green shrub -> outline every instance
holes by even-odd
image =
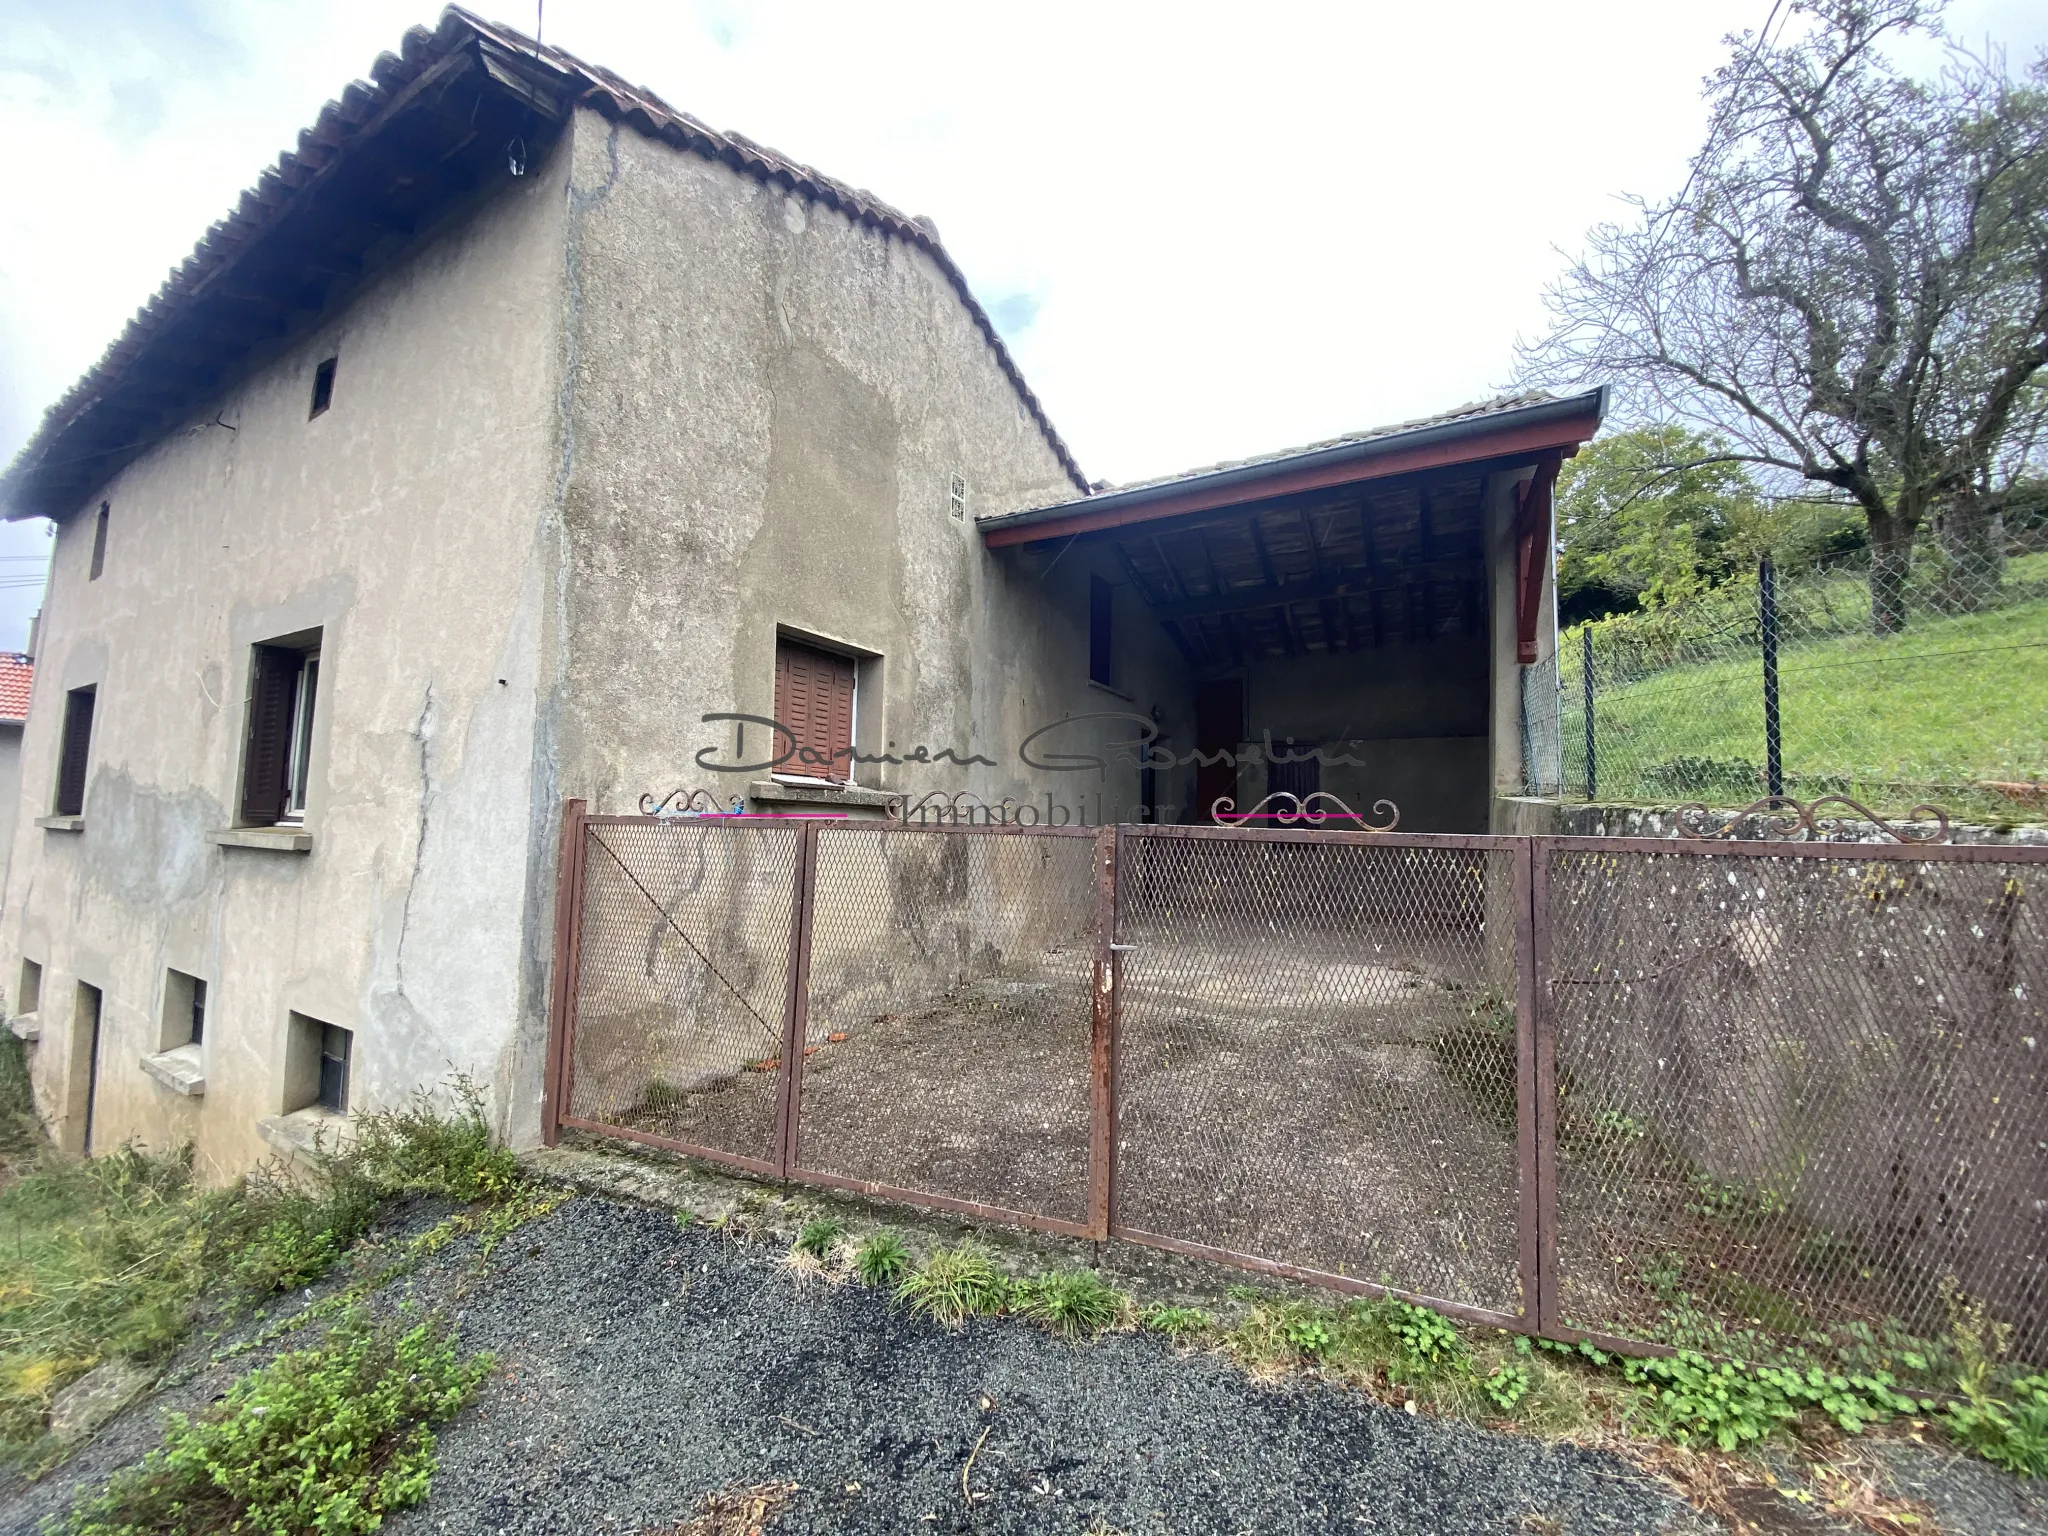
[[[1087,1268],[1049,1272],[1022,1289],[1019,1311],[1053,1332],[1071,1338],[1100,1331],[1117,1323],[1126,1311],[1127,1298]]]
[[[919,1269],[905,1277],[898,1285],[897,1296],[909,1304],[913,1312],[956,1327],[968,1316],[1001,1313],[1009,1304],[1012,1287],[996,1267],[992,1253],[979,1240],[969,1239],[954,1246],[935,1249]]]
[[[846,1231],[845,1222],[833,1217],[822,1217],[805,1222],[793,1246],[796,1251],[822,1260],[828,1255],[832,1246]]]
[[[876,1286],[895,1286],[904,1278],[911,1265],[911,1253],[898,1233],[885,1227],[870,1234],[857,1247],[854,1261],[856,1272],[864,1283]]]
[[[92,1159],[56,1161],[33,1169],[0,1193],[0,1455],[20,1461],[40,1440],[53,1394],[103,1360],[121,1356],[148,1365],[167,1355],[187,1329],[203,1294],[244,1305],[318,1279],[371,1227],[385,1198],[411,1190],[462,1199],[500,1193],[480,1225],[486,1249],[506,1230],[547,1206],[516,1180],[510,1155],[492,1145],[475,1091],[459,1083],[460,1113],[452,1121],[438,1118],[423,1095],[400,1112],[359,1116],[356,1140],[310,1169],[289,1172],[273,1164],[228,1189],[206,1190],[191,1178],[189,1149],[167,1156],[124,1147]],[[5,1096],[4,1055],[0,1055],[0,1102]]]
[[[460,1360],[455,1339],[423,1321],[401,1332],[402,1323],[373,1324],[358,1310],[345,1315],[318,1346],[285,1354],[235,1384],[220,1405],[197,1418],[169,1414],[164,1446],[138,1465],[116,1475],[106,1490],[73,1514],[72,1536],[205,1536],[224,1531],[254,1531],[269,1536],[357,1536],[377,1529],[387,1514],[423,1500],[435,1466],[433,1426],[453,1417],[491,1366],[486,1356]]]

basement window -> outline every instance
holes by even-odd
[[[53,807],[54,814],[60,816],[82,816],[87,782],[88,759],[97,688],[90,686],[71,690],[66,695],[61,742],[58,779]]]
[[[16,1014],[35,1014],[39,1011],[43,969],[40,963],[24,957],[22,961],[17,996]]]
[[[337,361],[337,357],[329,357],[318,364],[315,371],[309,419],[317,417],[329,409],[332,401]]]
[[[353,1035],[351,1030],[294,1011],[289,1014],[286,1071],[287,1080],[283,1108],[286,1115],[305,1109],[319,1109],[338,1116],[348,1113]]]
[[[243,825],[258,826],[303,821],[311,779],[310,766],[319,681],[321,631],[316,629],[252,647],[240,819]]]
[[[110,503],[103,501],[98,509],[89,568],[89,580],[98,580],[103,573],[110,516]]]
[[[204,1042],[207,987],[205,980],[173,969],[166,969],[159,1050],[168,1051],[184,1046],[197,1046]]]

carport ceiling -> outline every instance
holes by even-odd
[[[1237,666],[1254,659],[1369,650],[1456,635],[1475,637],[1485,634],[1486,616],[1479,477],[1473,476],[1355,486],[1257,502],[1171,521],[1129,525],[1103,535],[1130,581],[1187,659],[1197,666]]]

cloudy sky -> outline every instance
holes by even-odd
[[[1120,481],[1423,414],[1491,393],[1509,378],[1514,339],[1541,326],[1540,292],[1591,223],[1618,214],[1617,194],[1673,191],[1703,130],[1699,81],[1722,57],[1724,34],[1762,23],[1771,1],[1513,0],[1272,6],[1179,4],[741,3],[737,0],[544,0],[544,38],[651,88],[673,103],[934,219],[1088,474]],[[426,0],[351,0],[346,6],[240,0],[10,0],[0,24],[0,134],[16,148],[0,213],[0,458],[11,458],[49,403],[85,369],[210,224],[340,88],[431,11]],[[2048,8],[2033,0],[1955,0],[1949,25],[1970,44],[2002,46],[2016,65],[2048,46]],[[0,648],[22,645],[48,543],[41,524],[0,528]],[[536,8],[479,1],[484,14],[531,32]]]

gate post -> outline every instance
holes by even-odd
[[[554,946],[542,1104],[542,1145],[552,1147],[558,1144],[561,1120],[567,1108],[568,1081],[573,1065],[572,1042],[580,953],[582,891],[587,841],[585,835],[587,804],[583,799],[568,799],[563,805],[557,866]]]
[[[802,822],[796,861],[776,1113],[775,1139],[778,1176],[786,1181],[795,1165],[801,1100],[801,1068],[808,1023],[809,983],[819,825],[814,819]]]
[[[1096,905],[1091,994],[1091,1042],[1089,1188],[1088,1233],[1098,1243],[1109,1238],[1112,1218],[1116,1120],[1116,1028],[1120,1007],[1119,967],[1116,942],[1116,907],[1121,831],[1116,825],[1099,828],[1095,845]]]

